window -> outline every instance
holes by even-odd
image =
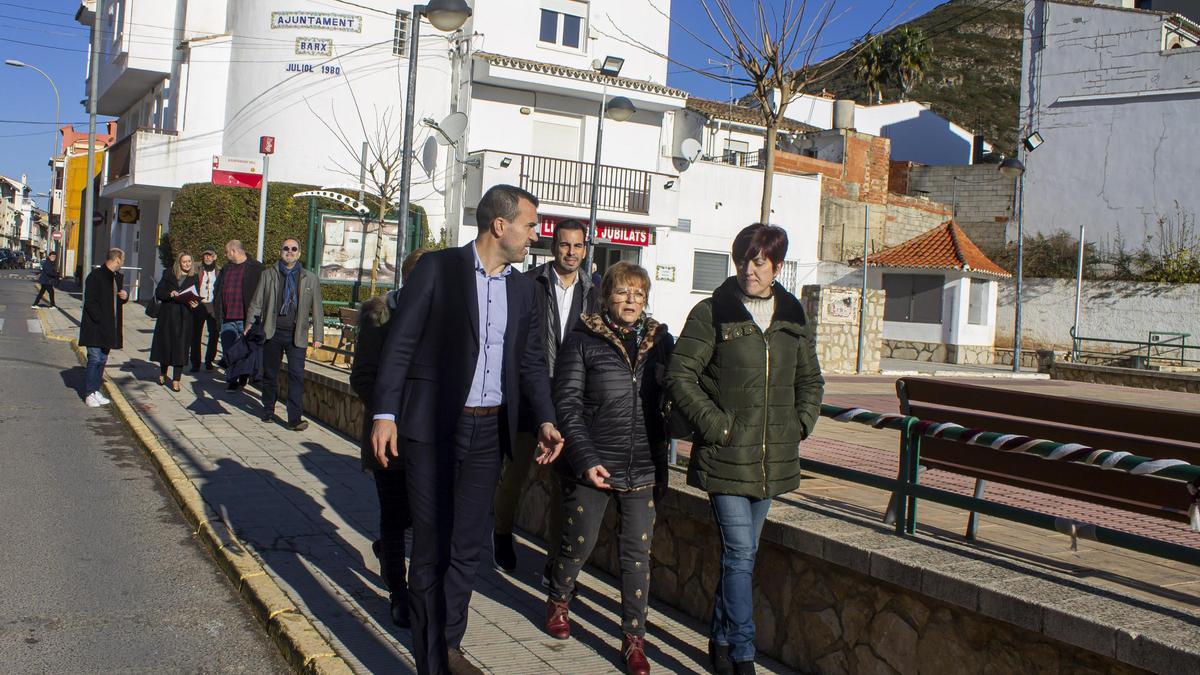
[[[582,152],[583,117],[540,110],[536,110],[533,115],[532,155],[571,160],[580,160]]]
[[[540,17],[539,42],[558,45],[572,49],[583,49],[583,27],[584,21],[581,16],[564,12],[542,8]]]
[[[393,41],[393,54],[396,56],[404,56],[408,50],[408,38],[411,28],[411,12],[397,9],[395,15],[395,19]]]
[[[709,252],[695,251],[694,257],[692,290],[697,291],[712,292],[725,281],[728,276],[729,264],[729,255]]]
[[[725,153],[728,154],[733,152],[744,153],[749,152],[749,143],[745,141],[725,140]]]
[[[797,285],[799,274],[799,266],[797,261],[784,260],[777,280],[783,288],[794,295],[799,296]]]
[[[970,283],[968,317],[968,323],[972,325],[982,325],[987,324],[989,287],[989,283],[986,279],[971,278]]]
[[[690,219],[683,218],[679,218],[677,222],[676,230],[683,232],[690,232],[692,223]]]
[[[885,321],[939,324],[942,320],[942,296],[944,277],[939,275],[883,274],[883,289],[886,293],[884,317]]]

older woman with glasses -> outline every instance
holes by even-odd
[[[691,310],[667,374],[667,389],[672,403],[694,432],[687,484],[707,491],[720,537],[721,575],[717,583],[709,644],[710,663],[716,673],[754,673],[755,643],[752,578],[760,535],[773,497],[796,489],[800,483],[799,443],[812,432],[818,416],[824,385],[815,349],[814,332],[800,302],[777,282],[788,244],[786,231],[776,226],[753,223],[735,237],[731,251],[737,273]]]
[[[569,336],[560,351],[555,373],[555,404],[566,445],[560,466],[568,474],[563,486],[563,535],[551,574],[546,629],[552,636],[563,640],[570,636],[568,608],[581,569],[593,550],[608,504],[615,501],[618,511],[618,542],[622,587],[622,651],[628,672],[640,675],[650,673],[644,645],[650,577],[650,555],[655,516],[655,499],[666,489],[667,465],[665,430],[660,406],[664,373],[674,342],[666,327],[645,314],[651,279],[644,268],[622,261],[609,268],[601,283],[602,312],[582,317],[582,324]]]

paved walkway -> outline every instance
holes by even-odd
[[[298,605],[304,607],[317,628],[354,669],[360,672],[411,672],[409,650],[411,635],[390,625],[386,596],[370,546],[377,535],[377,502],[372,478],[359,469],[358,448],[351,440],[317,423],[297,434],[258,419],[260,404],[247,393],[227,394],[219,374],[185,375],[183,391],[178,394],[156,384],[157,367],[147,361],[153,325],[137,305],[127,305],[124,350],[112,352],[107,373],[204,495]],[[543,551],[535,542],[519,540],[519,573],[507,577],[483,563],[472,605],[468,631],[463,645],[471,660],[493,673],[623,673],[619,647],[619,593],[611,577],[585,572],[574,611],[576,638],[566,641],[553,640],[542,631],[545,593],[538,583]],[[674,610],[652,603],[647,652],[658,672],[703,672],[706,659],[706,627]],[[60,291],[60,311],[41,309],[53,333],[75,336],[80,302]],[[762,672],[789,672],[777,663],[759,661]]]

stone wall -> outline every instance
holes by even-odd
[[[918,341],[883,339],[882,344],[882,352],[884,358],[926,362],[947,363],[947,345],[939,343],[933,343]]]
[[[945,222],[952,216],[949,207],[929,200],[890,194],[888,201],[882,204],[870,204],[870,251],[875,252],[903,243]],[[821,235],[819,245],[819,255],[822,260],[847,261],[862,256],[864,228],[867,218],[867,205],[859,201],[823,195],[821,213]]]
[[[1051,379],[1092,383],[1190,393],[1200,393],[1200,375],[1184,373],[1161,372],[1137,369],[1063,362],[1056,360],[1049,368]]]
[[[818,356],[824,373],[856,373],[861,289],[847,286],[827,286],[805,285],[801,295],[806,313],[816,324],[816,336]],[[886,294],[881,290],[869,289],[867,293],[867,316],[862,372],[878,372],[880,368],[884,299]]]
[[[939,166],[911,165],[903,177],[896,175],[904,173],[904,167],[893,167],[894,182],[893,191],[913,195],[920,195],[948,206],[956,221],[973,241],[988,255],[994,257],[1004,250],[1008,225],[1012,218],[1015,184],[1013,179],[1002,176],[994,163],[956,166]]]
[[[1007,606],[997,613],[1014,617],[1018,625],[979,612],[981,597],[968,581],[945,579],[944,586],[921,580],[932,573],[939,550],[918,546],[921,551],[903,555],[895,547],[913,543],[877,527],[854,525],[777,502],[765,527],[756,565],[754,595],[757,649],[801,672],[840,674],[885,673],[947,675],[966,673],[1138,673],[1139,669],[1024,627],[1044,627],[1040,616],[1035,621]],[[651,593],[655,598],[706,623],[711,615],[714,592],[719,575],[719,541],[706,495],[683,485],[682,473],[673,474],[671,492],[659,508],[652,550]],[[538,536],[545,537],[548,469],[538,469],[530,478],[519,513],[518,526]],[[609,509],[590,563],[612,575],[619,575],[615,510]],[[942,562],[962,568],[980,561],[964,558]],[[858,527],[848,539],[828,535]]]

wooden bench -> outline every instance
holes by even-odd
[[[357,324],[360,310],[344,307],[338,309],[340,328],[340,336],[331,365],[336,365],[336,361],[339,355],[343,357],[344,362],[349,363],[353,357],[357,334]]]
[[[1176,459],[1200,466],[1200,413],[1093,400],[1076,399],[938,379],[905,377],[896,382],[901,413],[925,420],[954,423],[970,429],[1016,434],[1063,443],[1077,443],[1099,449],[1127,452],[1156,459]],[[1108,470],[1077,462],[1044,459],[1033,455],[1009,452],[937,438],[921,438],[920,465],[976,478],[975,496],[981,499],[988,481],[1178,521],[1188,521],[1191,499],[1186,485],[1175,480]],[[978,519],[973,511],[968,522],[967,539],[974,539]],[[896,502],[895,496],[888,515],[894,518]]]

